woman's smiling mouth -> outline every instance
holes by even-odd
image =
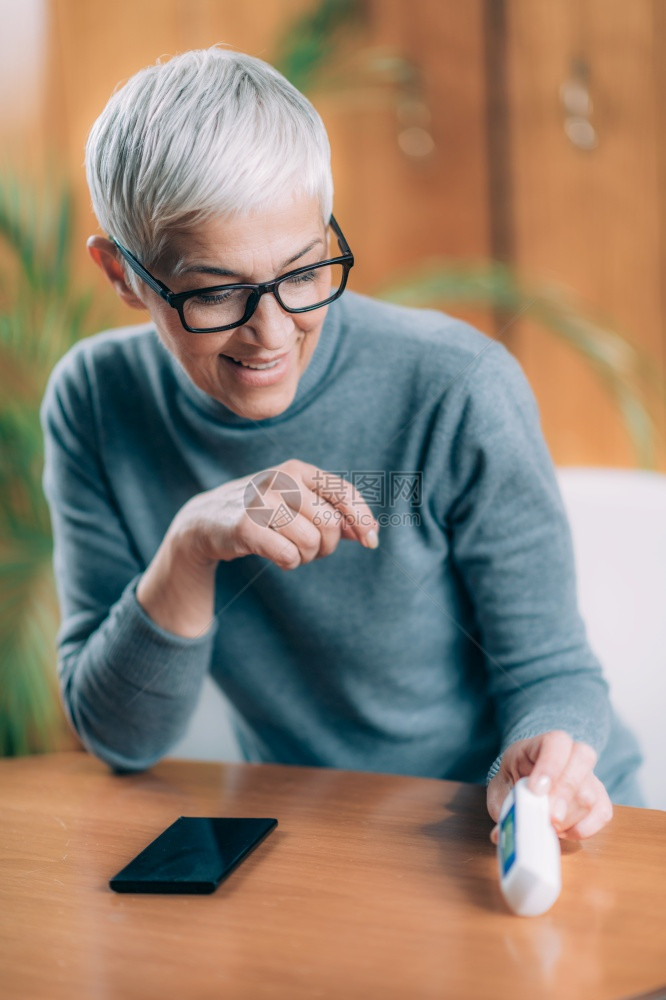
[[[247,358],[239,358],[231,355],[221,354],[220,357],[236,380],[248,386],[257,387],[270,386],[281,380],[287,373],[290,367],[291,351],[274,358],[257,357]]]
[[[228,355],[224,355],[236,363],[256,370],[262,370],[274,367],[282,357],[287,355],[281,355],[275,358],[270,359],[256,358],[246,359]]]

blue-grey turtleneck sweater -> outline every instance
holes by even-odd
[[[148,325],[106,332],[80,343],[56,366],[42,410],[46,447],[45,488],[53,518],[56,576],[63,619],[58,644],[61,687],[66,710],[86,747],[117,769],[145,769],[169,751],[186,727],[207,671],[228,697],[239,744],[248,759],[391,772],[481,782],[496,770],[500,753],[514,740],[562,728],[602,753],[597,771],[615,798],[631,802],[630,778],[639,761],[635,743],[610,712],[607,689],[579,616],[570,535],[534,400],[518,364],[502,346],[461,322],[436,312],[400,309],[348,293],[330,307],[318,345],[286,412],[258,423],[238,416],[194,386]],[[155,625],[136,602],[136,585],[179,508],[195,494],[292,458],[300,459],[355,482],[380,522],[380,546],[374,551],[346,541],[330,556],[288,572],[255,555],[218,566],[215,623],[197,639],[181,638]]]

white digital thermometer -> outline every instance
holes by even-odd
[[[521,778],[506,797],[500,812],[497,850],[501,890],[508,905],[517,914],[523,916],[535,916],[546,912],[558,898],[561,888],[561,856],[559,840],[550,820],[548,795],[536,795],[528,789],[527,778]]]

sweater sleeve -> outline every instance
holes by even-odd
[[[87,748],[117,770],[141,770],[161,758],[181,735],[194,708],[210,660],[214,629],[193,640],[168,633],[149,619],[136,600],[136,585],[144,568],[109,489],[99,451],[84,352],[79,348],[65,357],[55,369],[46,391],[41,413],[45,444],[44,490],[50,507],[54,542],[54,568],[62,621],[58,639],[58,670],[62,697],[70,722]]]
[[[475,610],[477,630],[475,637],[483,652],[501,740],[500,753],[489,769],[488,780],[498,772],[503,751],[515,741],[560,728],[600,753],[607,741],[610,723],[608,687],[588,642],[578,607],[572,539],[549,453],[542,435],[536,402],[519,365],[499,343],[491,343],[446,392],[444,409],[449,461],[442,490],[447,502],[443,518],[450,538],[453,559]]]

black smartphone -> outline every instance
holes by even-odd
[[[110,888],[118,892],[137,893],[206,894],[214,890],[278,824],[275,818],[224,818],[180,817],[154,840],[109,882]]]

